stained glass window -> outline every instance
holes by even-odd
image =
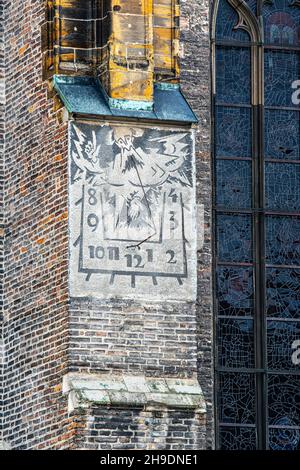
[[[218,335],[219,333],[218,344],[219,362],[220,366],[231,368],[249,368],[254,367],[254,327],[253,320],[229,319],[220,318],[219,323],[219,328]]]
[[[266,203],[266,208],[277,210],[283,210],[300,212],[300,164],[266,163],[265,170],[265,181]]]
[[[253,316],[253,311],[254,290],[253,281],[253,272],[252,268],[229,267],[219,266],[217,270],[217,292],[218,312],[220,316]],[[300,298],[300,292],[299,294],[299,300]]]
[[[269,434],[269,446],[270,450],[279,451],[287,451],[300,450],[300,429],[279,427],[281,428],[274,428],[270,427]]]
[[[293,93],[292,92],[292,83],[297,80],[299,75],[300,57],[298,53],[290,51],[267,50],[265,53],[265,105],[270,106],[295,107],[295,105],[292,100]]]
[[[265,40],[266,44],[286,46],[295,46],[300,45],[299,39],[300,21],[300,10],[297,5],[297,2],[292,0],[272,0],[272,2],[264,2],[263,9]]]
[[[300,364],[300,103],[295,97],[296,83],[300,78],[300,4],[298,0],[246,1],[220,0],[215,33],[215,58],[214,137],[215,265],[217,376],[217,443],[219,448],[229,450],[269,449],[278,450],[300,450],[300,375],[296,375]],[[255,32],[251,38],[246,30]],[[260,94],[260,83],[264,88]],[[263,21],[257,15],[262,13]]]
[[[216,25],[216,37],[223,40],[227,40],[241,42],[249,42],[250,38],[248,33],[244,31],[236,29],[235,28],[238,22],[238,16],[236,12],[230,6],[226,0],[220,0],[220,7],[218,13]]]
[[[222,423],[232,423],[255,424],[255,378],[253,374],[239,373],[240,374],[232,373],[221,373],[219,379],[220,394],[219,403],[219,418]]]
[[[300,429],[300,376],[287,374],[289,375],[270,375],[268,381],[268,398],[269,424],[283,427],[294,426],[298,426]]]
[[[268,268],[266,271],[266,304],[267,316],[275,318],[283,318],[300,319],[300,269]]]
[[[216,164],[217,196],[216,196],[218,205],[223,206],[228,209],[231,208],[250,208],[252,199],[251,197],[252,191],[251,162],[247,161],[225,160],[219,160]],[[299,192],[300,190],[300,184],[299,186]]]
[[[245,262],[252,262],[252,234],[251,217],[244,215],[223,214],[218,217],[217,223],[218,241],[218,253],[220,261]]]
[[[289,321],[267,321],[267,343],[268,363],[268,367],[270,370],[274,369],[280,371],[284,369],[288,370],[298,368],[299,364],[293,364],[292,357],[294,351],[293,348],[294,341],[300,339],[300,322],[298,321],[293,322]]]
[[[266,260],[269,264],[280,265],[296,265],[300,266],[300,217],[274,216],[266,216]]]
[[[275,110],[265,109],[265,154],[266,158],[284,160],[300,160],[300,124],[299,113],[296,111],[288,111],[279,109]]]
[[[249,48],[231,48],[217,47],[216,52],[217,78],[217,92],[218,102],[242,104],[250,104],[251,96],[251,53]]]
[[[247,427],[221,427],[220,430],[219,442],[219,446],[221,450],[245,450],[255,450],[257,445],[256,438],[256,429]]]

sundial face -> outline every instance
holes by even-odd
[[[193,300],[196,289],[196,250],[194,162],[193,134],[188,130],[173,130],[122,125],[101,125],[74,122],[70,124],[69,160],[70,164],[69,186],[70,216],[70,295],[76,297],[111,298],[143,298],[151,300],[172,299]]]

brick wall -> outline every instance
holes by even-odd
[[[5,112],[5,81],[4,58],[4,2],[0,1],[0,6],[0,441],[2,438],[2,421],[3,415],[2,415],[3,383],[3,364],[4,354],[2,330],[3,318],[3,275],[4,239],[4,150]]]
[[[198,363],[198,375],[208,406],[208,426],[206,447],[210,447],[212,443],[212,325],[210,220],[211,212],[210,189],[210,135],[209,30],[209,21],[208,2],[193,1],[181,1],[182,13],[182,41],[184,52],[182,63],[182,83],[184,91],[200,120],[197,132],[197,200],[199,207],[204,206],[205,220],[204,246],[199,246],[198,274],[199,278],[197,308],[189,303],[148,304],[144,302],[97,302],[90,300],[71,299],[70,314],[70,366],[72,371],[84,371],[99,372],[105,370],[126,370],[131,373],[143,372],[147,375],[176,376],[180,377],[189,376],[196,372]]]
[[[72,299],[71,303],[70,316],[70,370],[78,372],[87,370],[95,373],[105,370],[125,370],[133,374],[143,372],[147,375],[188,377],[197,372],[197,352],[195,339],[196,331],[195,307],[191,304],[138,304],[134,302],[110,301],[105,304],[98,301],[84,301]]]
[[[213,396],[212,331],[211,257],[211,187],[210,128],[210,51],[209,18],[210,0],[181,0],[181,15],[182,43],[184,51],[182,62],[181,84],[184,92],[199,120],[196,136],[197,191],[197,203],[199,208],[203,204],[204,212],[204,245],[198,252],[198,291],[197,310],[198,371],[199,381],[205,396],[207,407],[207,447],[211,447],[213,443],[213,413],[212,404]]]
[[[74,442],[75,449],[103,450],[134,449],[157,450],[196,450],[204,447],[206,425],[200,415],[192,411],[168,410],[146,410],[139,408],[128,410],[114,408],[107,410],[95,405],[81,415],[76,416],[76,436]]]

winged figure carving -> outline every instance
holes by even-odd
[[[187,149],[188,145],[185,141],[186,133],[176,133],[149,140],[150,147],[144,149],[135,145],[136,132],[132,129],[125,127],[116,127],[113,131],[112,141],[119,149],[110,165],[104,167],[101,143],[97,142],[96,132],[92,130],[92,136],[90,140],[81,130],[74,126],[76,137],[74,141],[75,148],[72,153],[73,160],[77,168],[74,179],[86,179],[95,180],[99,184],[108,184],[114,186],[130,186],[147,188],[160,186],[165,182],[179,182],[183,185],[192,185],[183,167],[188,153]]]

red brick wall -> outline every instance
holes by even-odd
[[[197,450],[205,447],[205,437],[206,425],[203,415],[192,410],[162,410],[135,408],[129,410],[118,408],[104,409],[92,405],[85,413],[76,417],[76,436],[73,442],[77,449],[102,450],[166,450],[170,451],[183,450]]]
[[[197,373],[196,315],[194,306],[190,303],[166,304],[126,301],[89,301],[78,299],[72,299],[70,306],[70,371],[79,372],[124,371],[130,374],[143,373],[148,376],[189,377]]]
[[[2,421],[3,415],[2,410],[3,388],[3,341],[2,334],[3,312],[3,270],[4,262],[3,264],[4,250],[4,121],[5,99],[4,53],[4,26],[3,22],[4,18],[4,8],[2,3],[0,3],[0,440],[2,437]]]

